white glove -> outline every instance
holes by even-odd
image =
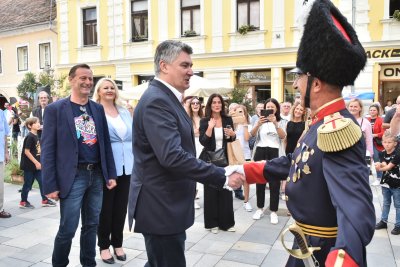
[[[244,170],[243,165],[232,165],[225,167],[225,175],[228,176],[235,172],[237,172],[245,176],[245,174]]]

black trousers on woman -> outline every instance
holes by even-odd
[[[254,161],[268,160],[279,157],[279,148],[261,147],[256,147],[256,150],[254,156]],[[270,195],[270,210],[275,213],[278,209],[279,203],[280,181],[268,181],[269,185]],[[256,184],[256,188],[257,206],[259,208],[264,208],[265,202],[265,194],[266,184]]]
[[[211,187],[207,185],[204,185],[204,220],[205,228],[209,229],[211,228],[218,227],[222,230],[227,230],[235,225],[233,207],[233,201],[232,192],[228,190],[218,190]]]
[[[130,175],[118,176],[117,182],[117,186],[110,190],[104,185],[103,192],[103,199],[98,228],[98,245],[101,250],[108,249],[110,245],[116,248],[122,247],[123,239],[123,230],[126,216],[130,184]]]

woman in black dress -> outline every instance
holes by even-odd
[[[305,128],[305,122],[307,119],[307,113],[305,108],[301,106],[300,102],[296,102],[293,106],[291,110],[291,119],[287,124],[286,150],[285,148],[286,155],[293,152],[296,147],[297,143]]]

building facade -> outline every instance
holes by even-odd
[[[293,78],[287,72],[295,66],[297,48],[301,37],[300,17],[303,9],[303,0],[103,0],[57,0],[58,61],[57,70],[66,74],[72,65],[79,63],[88,63],[92,68],[96,78],[107,76],[117,80],[124,90],[129,90],[136,85],[146,81],[154,74],[153,59],[156,46],[166,39],[180,40],[192,46],[194,51],[193,59],[195,71],[201,73],[203,77],[231,87],[243,86],[249,89],[249,96],[255,101],[262,101],[269,97],[274,97],[280,101],[293,99],[295,93],[292,87]],[[333,0],[333,2],[349,20],[354,22],[357,33],[366,50],[368,63],[353,87],[344,89],[344,94],[370,92],[375,92],[375,99],[384,102],[400,94],[400,21],[391,18],[395,9],[400,9],[400,0],[356,0],[355,11],[352,5],[352,0]]]
[[[9,101],[11,97],[17,97],[17,87],[26,73],[31,72],[37,75],[41,72],[46,71],[54,67],[57,62],[57,35],[55,22],[56,12],[56,8],[55,1],[49,0],[22,0],[16,1],[8,0],[0,1],[0,105],[3,108],[4,102]]]

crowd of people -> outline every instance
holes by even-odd
[[[341,95],[343,87],[352,84],[366,63],[365,53],[354,30],[341,13],[327,0],[318,0],[312,4],[298,52],[293,85],[301,94],[293,102],[286,100],[280,104],[275,98],[264,99],[255,105],[255,115],[251,116],[243,103],[230,103],[229,108],[221,94],[212,94],[205,103],[197,96],[183,96],[193,74],[192,47],[181,42],[170,40],[164,41],[157,46],[154,59],[155,78],[151,81],[133,113],[120,101],[116,83],[110,78],[102,78],[94,85],[93,72],[88,64],[79,64],[72,67],[68,75],[71,92],[69,97],[48,104],[49,96],[45,91],[38,94],[39,105],[23,124],[30,131],[25,135],[21,163],[25,178],[19,206],[23,208],[34,208],[27,198],[35,178],[40,188],[43,206],[60,206],[60,227],[55,238],[52,259],[52,266],[67,266],[73,238],[81,220],[80,259],[82,266],[96,266],[96,239],[101,259],[108,264],[127,260],[123,247],[123,227],[128,213],[129,228],[143,235],[147,256],[146,266],[186,266],[185,251],[186,230],[194,224],[194,210],[201,207],[197,201],[199,184],[203,184],[204,228],[215,234],[236,231],[233,204],[233,196],[243,201],[243,209],[248,212],[254,211],[249,201],[250,184],[255,184],[257,208],[251,218],[259,220],[268,213],[270,224],[278,224],[279,199],[283,199],[300,235],[295,235],[293,249],[306,246],[321,247],[313,255],[315,261],[324,266],[335,266],[341,262],[353,266],[366,266],[366,246],[371,241],[374,230],[387,228],[389,211],[392,199],[396,210],[396,222],[391,234],[400,235],[400,157],[397,137],[400,130],[400,106],[384,109],[377,103],[370,105],[368,117],[363,112],[363,101],[354,98],[346,104]],[[24,130],[17,132],[22,121],[7,107],[0,114],[0,153],[0,175],[4,175],[4,163],[9,159],[7,136],[18,137]],[[370,170],[381,187],[384,200],[381,219],[376,223],[369,178]],[[12,217],[3,208],[4,192],[3,177],[0,177],[0,218]],[[303,266],[303,260],[291,254],[286,266]],[[237,164],[229,164],[232,154],[244,161]],[[264,208],[267,185],[269,192],[269,209]],[[331,52],[325,53],[331,39],[335,41]],[[241,149],[231,152],[238,139]],[[321,29],[331,38],[319,38]],[[387,113],[385,119],[381,118],[382,109]],[[94,86],[93,100],[88,98]]]

